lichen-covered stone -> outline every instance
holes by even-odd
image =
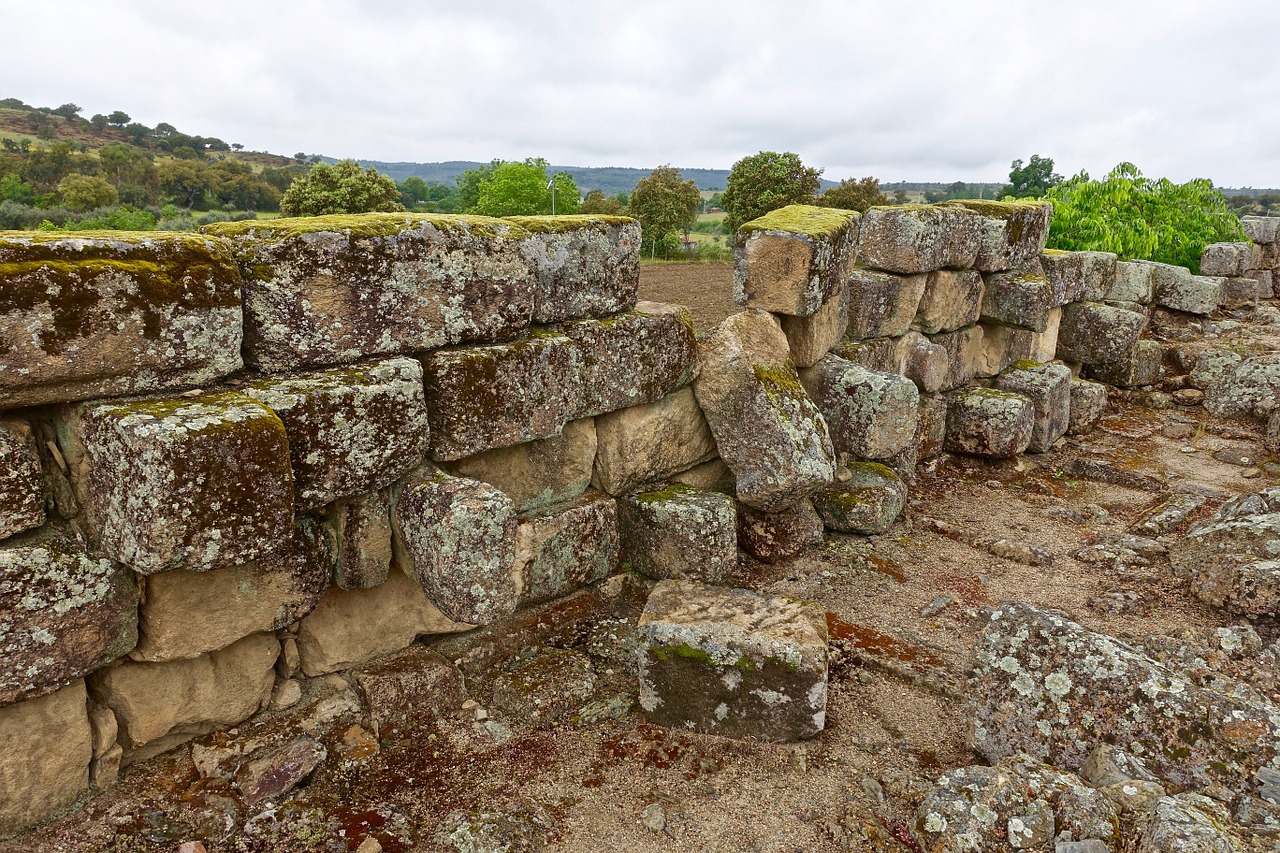
[[[691,381],[696,371],[697,343],[691,315],[682,307],[642,301],[632,312],[598,320],[587,320],[561,324],[553,329],[572,340],[578,349],[577,383],[581,385],[581,401],[572,418],[582,418],[657,401]]]
[[[922,394],[919,409],[919,423],[915,442],[917,460],[922,461],[935,458],[943,453],[946,434],[947,397],[942,394]]]
[[[981,310],[984,284],[981,274],[974,270],[939,270],[928,274],[925,288],[913,324],[914,328],[927,334],[954,331],[978,322]]]
[[[1130,302],[1148,305],[1153,301],[1155,271],[1151,264],[1143,261],[1119,261],[1116,265],[1116,276],[1112,286],[1103,296],[1101,300],[1111,302]]]
[[[860,269],[853,272],[849,280],[849,320],[846,332],[847,337],[854,340],[882,337],[895,337],[904,333],[910,326],[918,310],[929,276],[925,274],[901,275],[875,270]]]
[[[1200,262],[1200,271],[1201,275],[1234,277],[1244,275],[1245,270],[1260,267],[1260,253],[1257,246],[1252,242],[1220,242],[1204,246]]]
[[[1206,388],[1205,408],[1215,415],[1245,415],[1264,418],[1280,406],[1280,355],[1269,354],[1247,358],[1231,369],[1224,371],[1220,379]]]
[[[1234,351],[1209,347],[1194,355],[1194,361],[1189,374],[1189,384],[1195,388],[1206,390],[1221,382],[1244,362],[1244,357]]]
[[[1080,379],[1072,379],[1070,386],[1071,399],[1069,424],[1067,434],[1075,436],[1088,433],[1099,423],[1106,409],[1107,403],[1107,390],[1105,385]]]
[[[756,508],[771,511],[789,506],[830,481],[833,474],[834,452],[826,424],[817,407],[801,385],[789,355],[789,346],[776,319],[762,311],[747,311],[731,316],[698,343],[702,371],[693,388],[719,448],[719,454],[736,474],[738,499]]]
[[[737,566],[736,512],[732,497],[718,492],[706,491],[682,484],[670,484],[658,489],[632,494],[620,499],[618,505],[622,561],[624,566],[654,578],[683,578],[719,583]]]
[[[178,388],[214,381],[241,367],[241,330],[240,275],[223,241],[187,234],[131,233],[73,235],[12,232],[0,237],[0,279],[5,283],[0,298],[0,409]]]
[[[1049,202],[1015,201],[958,200],[944,203],[948,206],[958,207],[979,215],[979,245],[975,260],[970,264],[951,264],[989,272],[1021,268],[1040,255],[1046,244],[1053,207]]]
[[[1048,452],[1059,438],[1066,434],[1070,421],[1071,386],[1072,376],[1071,371],[1063,365],[1032,362],[1018,362],[996,379],[995,387],[999,390],[1020,394],[1031,401],[1034,412],[1034,426],[1030,442],[1027,447],[1027,452],[1038,453]]]
[[[586,491],[591,482],[597,451],[597,422],[589,418],[573,421],[565,425],[561,434],[543,439],[487,451],[444,465],[452,474],[486,482],[498,488],[511,498],[518,512],[530,512],[546,506],[575,499]],[[692,401],[692,390],[684,390],[684,394]],[[703,422],[702,431],[710,437]]]
[[[1164,349],[1158,341],[1147,339],[1140,339],[1122,359],[1116,362],[1088,365],[1089,378],[1121,388],[1133,388],[1160,383],[1162,372]]]
[[[493,707],[507,719],[524,724],[556,721],[580,709],[596,692],[596,680],[589,657],[577,651],[554,648],[542,648],[534,658],[498,675],[494,680]]]
[[[985,322],[1043,332],[1046,328],[1050,311],[1056,306],[1048,279],[1035,273],[1019,272],[999,272],[985,274],[981,313],[981,319]]]
[[[906,448],[914,439],[918,418],[919,391],[913,382],[900,375],[868,370],[834,355],[828,355],[815,366],[804,371],[802,381],[827,422],[835,449],[865,459],[885,459]]]
[[[53,817],[75,804],[89,789],[89,767],[92,756],[92,741],[84,681],[76,681],[55,693],[0,708],[0,839],[16,834]]]
[[[619,558],[619,527],[616,503],[612,497],[590,492],[569,503],[546,508],[520,517],[517,532],[513,570],[520,583],[520,606],[544,602],[605,579],[617,569]]]
[[[0,549],[0,705],[50,693],[129,652],[138,640],[138,588],[131,571],[100,556],[90,555],[72,541],[54,537],[42,537],[34,542]]]
[[[1206,276],[1195,276],[1187,268],[1161,263],[1151,263],[1154,273],[1154,304],[1164,307],[1193,314],[1206,315],[1211,313],[1219,306],[1221,291],[1221,280]]]
[[[497,489],[480,481],[452,477],[425,467],[398,484],[393,493],[392,516],[395,560],[417,579],[431,601],[451,620],[477,625],[487,624],[515,610],[520,590],[511,572],[515,557],[517,518],[512,500]]]
[[[744,224],[739,230],[734,255],[734,299],[738,305],[796,316],[811,316],[843,287],[853,266],[859,231],[859,216],[856,212],[802,205],[789,205]]]
[[[985,361],[984,348],[984,332],[981,326],[974,325],[953,332],[927,336],[933,343],[939,345],[948,353],[948,371],[946,380],[942,390],[951,390],[966,384],[974,378]]]
[[[286,432],[277,415],[247,396],[231,391],[189,398],[109,402],[79,406],[68,419],[63,432],[76,446],[67,448],[68,462],[88,470],[78,481],[99,551],[145,575],[176,568],[201,571],[248,562],[264,555],[290,534],[293,522],[292,484]]]
[[[1161,797],[1151,809],[1139,816],[1135,829],[1137,835],[1134,853],[1243,853],[1247,848],[1237,834],[1231,831],[1232,823],[1229,814],[1221,804],[1207,797],[1192,793]]]
[[[738,545],[755,559],[768,563],[797,556],[807,549],[822,542],[824,529],[823,522],[811,502],[806,500],[779,512],[765,513],[742,504],[737,510]]]
[[[912,381],[922,393],[930,393],[937,392],[945,387],[950,371],[950,360],[948,352],[941,346],[934,343],[918,332],[911,331],[897,339],[894,356],[894,364],[896,371]]]
[[[223,648],[251,634],[282,629],[307,615],[316,605],[333,575],[334,554],[331,540],[318,522],[305,516],[298,519],[292,535],[268,556],[251,563],[204,572],[170,571],[144,578],[144,596],[138,614],[138,643],[129,656],[134,660],[155,662],[191,658]]]
[[[1171,550],[1170,558],[1175,573],[1188,579],[1195,595],[1215,606],[1239,613],[1270,615],[1280,610],[1280,490],[1268,488],[1257,494],[1243,497],[1223,505],[1213,517],[1192,527],[1178,548]]]
[[[938,205],[909,204],[887,207],[872,207],[863,214],[858,243],[858,254],[866,266],[898,273],[924,273],[948,267],[958,269],[971,268],[980,250],[982,219],[965,210],[952,206]]]
[[[430,441],[421,363],[407,358],[397,358],[295,376],[260,380],[241,388],[241,392],[270,408],[282,420],[288,440],[297,511],[312,509],[339,498],[374,491],[390,484],[425,459]]]
[[[867,535],[878,535],[888,530],[905,505],[908,490],[900,477],[891,469],[881,464],[864,462],[850,462],[847,466],[850,478],[839,480],[814,495],[813,503],[827,528],[840,532]]]
[[[529,233],[512,223],[480,217],[403,213],[373,213],[214,224],[204,230],[231,239],[244,279],[245,353],[250,364],[267,372],[281,372],[307,366],[349,363],[365,357],[414,353],[469,341],[490,342],[514,337],[530,324],[536,283],[519,244]]]
[[[1057,349],[1057,356],[1066,361],[1088,364],[1101,364],[1120,361],[1132,350],[1146,326],[1146,317],[1140,313],[1097,303],[1074,303],[1064,308],[1059,330]]]
[[[1029,330],[994,324],[984,323],[979,326],[982,332],[982,356],[976,370],[976,376],[986,378],[997,376],[1015,362],[1032,359],[1036,350],[1036,333]]]
[[[844,336],[849,324],[849,287],[843,286],[813,314],[805,317],[790,315],[779,315],[781,326],[790,346],[792,359],[798,368],[810,366],[827,354]]]
[[[1280,234],[1280,217],[1244,216],[1240,221],[1247,238],[1257,244],[1266,244],[1275,243]]]
[[[1220,306],[1229,310],[1256,305],[1260,297],[1260,285],[1257,279],[1246,277],[1228,277],[1222,279],[1220,293]]]
[[[652,590],[636,629],[644,644],[640,672],[640,704],[649,718],[660,724],[732,737],[751,737],[765,741],[792,741],[816,736],[824,729],[827,693],[827,632],[824,614],[814,605],[784,596],[766,596],[745,590],[712,587],[687,581],[662,581]]]
[[[568,320],[601,317],[629,310],[636,304],[639,280],[640,223],[628,217],[593,215],[565,216],[514,216],[505,218],[530,234],[519,241],[521,252],[530,267],[535,283],[532,318],[534,323],[554,323]]]
[[[717,452],[715,439],[692,388],[685,387],[655,403],[633,407],[604,415],[596,419],[596,451],[591,486],[614,496],[625,494],[644,484],[661,480],[715,457]]]
[[[325,521],[335,552],[333,563],[333,583],[343,589],[368,589],[379,585],[387,579],[392,559],[392,535],[390,513],[390,491],[385,489],[380,491],[343,499],[326,508]]]
[[[559,434],[565,423],[574,419],[582,404],[580,348],[567,336],[540,331],[514,343],[434,351],[425,362],[425,383],[429,406],[432,454],[436,460],[453,461],[494,447],[503,447]]]
[[[1099,251],[1080,251],[1083,261],[1083,289],[1079,297],[1080,301],[1099,301],[1105,298],[1107,293],[1115,288],[1119,258],[1114,253]]]
[[[1072,302],[1081,301],[1086,289],[1084,269],[1085,265],[1084,253],[1054,249],[1046,249],[1041,254],[1039,260],[1052,293],[1052,305],[1062,306]],[[1101,295],[1093,296],[1094,300],[1102,299]]]
[[[869,370],[884,372],[896,372],[898,364],[900,338],[878,338],[858,341],[843,340],[830,353]]]
[[[0,420],[0,540],[19,532],[41,526],[45,520],[44,494],[40,464],[32,431],[27,422],[14,419]]]
[[[947,431],[945,446],[948,451],[997,458],[1012,458],[1028,449],[1035,427],[1035,411],[1031,401],[1022,395],[992,389],[976,388],[953,392],[948,395]]]
[[[1268,269],[1252,269],[1246,271],[1245,277],[1254,279],[1258,285],[1258,299],[1269,299],[1274,298],[1276,292],[1275,288],[1276,284],[1275,271]]]

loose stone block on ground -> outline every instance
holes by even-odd
[[[452,474],[486,482],[498,488],[511,498],[518,512],[530,512],[539,508],[574,499],[583,493],[591,483],[597,450],[596,421],[589,418],[570,422],[564,426],[561,434],[543,439],[490,450],[444,465]],[[694,397],[690,388],[682,392],[691,402]],[[703,421],[702,430],[711,442]],[[626,417],[620,412],[617,417]]]
[[[658,489],[635,493],[619,500],[618,507],[623,565],[652,578],[685,578],[717,583],[725,578],[737,565],[737,542],[736,513],[733,499],[723,493],[702,490],[682,484],[670,484]]]
[[[1125,357],[1121,361],[1088,366],[1088,374],[1090,378],[1121,388],[1133,388],[1157,384],[1161,380],[1164,349],[1158,341],[1147,339],[1138,341]]]
[[[1064,307],[1058,335],[1057,356],[1066,361],[1088,364],[1102,364],[1122,361],[1131,351],[1148,323],[1141,313],[1098,303],[1075,303]]]
[[[891,469],[881,464],[865,462],[851,462],[847,465],[848,479],[840,479],[815,494],[813,503],[827,528],[840,532],[867,535],[878,535],[888,530],[905,505],[907,490],[900,477]]]
[[[602,491],[616,496],[625,494],[645,484],[664,479],[714,458],[717,452],[715,439],[692,388],[686,387],[652,404],[638,406],[600,416],[595,422],[596,448],[593,472],[590,476],[591,485]]]
[[[977,388],[952,392],[948,397],[946,449],[949,451],[996,458],[1012,458],[1024,452],[1030,444],[1035,427],[1035,412],[1031,401],[1022,395],[991,389]]]
[[[967,210],[979,216],[978,250],[972,264],[951,264],[955,266],[971,267],[984,272],[1011,270],[1024,266],[1043,251],[1047,239],[1053,206],[1047,202],[1014,201],[1008,202],[977,200],[958,200],[944,204]]]
[[[44,494],[40,464],[31,427],[23,420],[0,420],[0,540],[19,532],[41,526],[45,520]]]
[[[734,300],[739,305],[795,316],[811,316],[843,287],[853,266],[859,231],[859,216],[855,212],[804,205],[791,205],[771,212],[740,227],[734,254]]]
[[[67,809],[88,792],[92,739],[87,710],[87,698],[84,681],[77,681],[54,693],[0,708],[0,838],[18,833]]]
[[[881,459],[889,457],[907,447],[914,439],[918,417],[919,392],[914,383],[900,375],[868,370],[834,355],[828,355],[815,366],[803,372],[802,381],[826,420],[835,449],[866,459]]]
[[[1099,422],[1105,412],[1107,404],[1107,388],[1102,384],[1079,379],[1072,379],[1070,386],[1070,414],[1067,435],[1081,435],[1090,432]]]
[[[761,562],[774,562],[796,556],[808,548],[823,542],[823,522],[810,501],[802,501],[794,506],[777,512],[765,513],[745,505],[738,506],[737,515],[738,541],[741,548]]]
[[[1229,360],[1224,361],[1219,380],[1206,387],[1205,406],[1213,415],[1245,415],[1262,418],[1267,417],[1280,406],[1280,354],[1267,354],[1247,358],[1232,367]],[[1197,361],[1197,373],[1201,367]]]
[[[882,337],[895,337],[907,331],[917,313],[929,276],[924,274],[902,275],[866,269],[854,271],[849,279],[849,319],[846,332],[847,337],[854,340]]]
[[[517,531],[513,569],[520,582],[520,606],[543,602],[605,579],[617,569],[619,558],[619,530],[617,506],[614,498],[597,493],[589,493],[569,503],[546,508],[520,517]]]
[[[872,207],[863,214],[858,243],[858,254],[866,266],[898,273],[924,273],[948,267],[959,269],[972,267],[980,249],[982,220],[963,209],[952,206],[909,204],[889,207]]]
[[[567,320],[602,317],[631,309],[636,303],[639,281],[640,223],[628,217],[596,215],[563,215],[559,216],[514,216],[505,218],[530,234],[519,240],[521,253],[528,263],[534,279],[532,318],[534,323],[553,323]]]
[[[1027,451],[1034,453],[1048,452],[1059,438],[1066,434],[1070,424],[1071,384],[1072,377],[1070,369],[1062,365],[1028,362],[1016,362],[1012,368],[999,376],[995,383],[996,389],[1020,394],[1031,401],[1034,412],[1034,425]]]

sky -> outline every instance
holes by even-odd
[[[1178,182],[1205,176],[1220,186],[1280,187],[1280,3],[1200,0],[919,0],[627,2],[319,0],[194,3],[171,0],[0,0],[0,13],[9,31],[0,65],[0,94],[37,106],[80,105],[86,116],[120,109],[148,126],[167,121],[184,133],[218,137],[253,150],[393,161],[521,159],[538,155],[557,165],[724,168],[760,150],[793,151],[832,180],[873,175],[883,181],[1003,181],[1016,157],[1051,156],[1064,176],[1084,170],[1099,178],[1122,160]]]

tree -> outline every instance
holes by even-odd
[[[1012,162],[1009,176],[1010,184],[1003,189],[1001,194],[1018,198],[1042,198],[1051,187],[1061,183],[1064,177],[1053,172],[1055,162],[1050,158],[1043,158],[1033,154],[1026,166],[1020,158]]]
[[[478,201],[480,185],[503,161],[495,159],[491,163],[472,170],[467,170],[457,177],[455,181],[457,188],[457,209],[464,212],[473,212]]]
[[[804,166],[796,154],[789,152],[780,153],[763,151],[740,160],[732,166],[722,200],[727,213],[726,224],[733,232],[744,223],[771,211],[795,203],[811,203],[820,185],[821,170]]]
[[[34,191],[31,185],[23,181],[16,174],[7,174],[0,178],[0,200],[17,202],[21,204],[30,205],[34,200]]]
[[[123,127],[127,125],[131,122],[131,116],[119,109],[108,114],[107,119],[110,124],[117,127]]]
[[[218,185],[218,177],[209,166],[198,160],[174,160],[163,160],[157,167],[157,174],[162,192],[168,197],[185,207],[196,207],[204,201],[205,194],[214,192]]]
[[[591,190],[587,194],[579,209],[579,213],[586,214],[615,215],[623,215],[623,205],[616,196],[605,196],[601,190]]]
[[[428,197],[428,185],[421,177],[415,176],[411,176],[403,181],[399,186],[402,195],[413,203],[419,203],[425,201]]]
[[[83,109],[73,103],[66,103],[51,111],[52,114],[61,116],[67,119],[74,119]]]
[[[91,117],[90,122],[94,129],[100,133],[106,129],[109,125],[109,122],[106,116],[102,114],[95,114]]]
[[[857,180],[851,178],[840,182],[836,187],[829,188],[818,197],[817,204],[821,206],[863,212],[872,207],[892,204],[891,199],[881,191],[878,179],[870,176]]]
[[[117,190],[103,177],[72,173],[62,179],[58,185],[58,192],[62,197],[64,206],[73,211],[83,211],[115,204],[118,200]]]
[[[568,173],[561,172],[548,179],[546,161],[541,158],[529,158],[522,162],[505,162],[498,165],[486,176],[480,180],[474,212],[486,216],[545,215],[553,213],[553,195],[550,187],[554,185],[554,212],[558,214],[576,213],[582,201],[576,184]]]
[[[649,243],[651,257],[655,256],[658,245],[679,231],[687,231],[696,219],[700,200],[700,194],[694,180],[683,180],[680,171],[668,164],[655,168],[649,176],[638,181],[630,196],[630,213],[641,222],[642,239]]]
[[[315,216],[328,214],[403,211],[404,207],[399,201],[399,191],[393,180],[372,168],[364,169],[354,160],[342,160],[331,166],[322,162],[313,165],[306,175],[297,179],[288,187],[280,201],[280,212],[286,216]]]

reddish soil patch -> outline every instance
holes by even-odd
[[[728,263],[707,263],[658,263],[641,265],[640,296],[642,300],[679,304],[689,308],[693,316],[695,327],[700,334],[710,331],[726,317],[743,309],[732,301],[732,265]]]

